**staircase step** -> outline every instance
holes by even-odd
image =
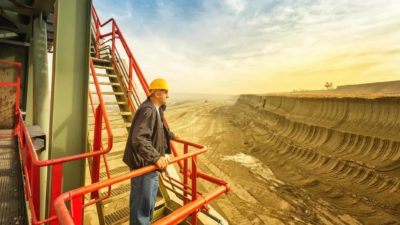
[[[104,221],[105,219],[105,224],[108,225],[116,224],[120,224],[129,220],[129,217],[130,211],[129,207],[126,207],[119,210],[113,212],[105,216]]]
[[[113,111],[107,111],[107,114],[109,117],[114,116],[128,116],[132,115],[132,113],[128,111],[119,112]],[[93,114],[90,114],[87,116],[92,117],[93,117]]]
[[[120,83],[116,82],[98,82],[99,85],[109,85],[116,86],[120,86]],[[94,84],[94,81],[90,81],[90,84]]]
[[[102,91],[104,92],[100,92],[104,95],[124,95],[124,92],[120,92],[108,91]],[[97,94],[97,92],[93,91],[89,92],[92,94]]]
[[[105,215],[105,222],[107,225],[110,224],[120,224],[129,220],[130,211],[129,206],[120,209],[113,212],[109,214]],[[166,200],[157,196],[157,201],[154,208],[153,219],[152,223],[153,222],[158,219],[164,216],[164,212],[166,207],[165,201]],[[130,189],[130,184],[129,187]],[[129,190],[128,193],[129,195]]]
[[[117,77],[117,75],[113,74],[108,74],[96,73],[97,76],[106,77],[118,78]]]
[[[124,95],[124,92],[102,92],[102,95]],[[95,92],[91,92],[91,94],[98,94]]]
[[[110,46],[108,45],[104,45],[104,46],[99,48],[99,51],[111,50]]]
[[[123,150],[115,151],[112,150],[111,152],[107,153],[106,157],[107,157],[108,160],[110,157],[118,156],[122,156],[124,152],[124,148]]]
[[[111,169],[109,170],[111,177],[113,177],[119,174],[125,173],[129,172],[129,168],[125,165],[117,167],[113,169]],[[107,174],[105,172],[101,172],[100,174],[100,178],[102,179],[107,177]]]
[[[115,70],[114,69],[114,68],[109,66],[95,65],[93,66],[98,69]]]
[[[125,127],[130,127],[131,125],[131,123],[126,123],[116,122],[112,122],[110,121],[111,128],[114,129],[123,127],[127,128]],[[91,122],[87,124],[90,126],[93,126],[94,125],[94,121]]]
[[[123,101],[118,101],[116,102],[106,102],[103,104],[108,105],[127,105],[127,102]]]
[[[113,141],[114,145],[116,143],[126,143],[127,139],[127,136],[123,137],[122,136],[120,137],[113,137]],[[105,141],[108,139],[103,139],[103,141]]]
[[[114,187],[113,185],[111,188],[111,196],[112,196],[110,200],[105,200],[104,199],[103,204],[107,204],[111,202],[114,197],[114,201],[117,196],[123,195],[130,192],[131,186],[130,182],[128,181],[129,182],[124,182],[126,183],[115,188]],[[108,194],[108,190],[109,189],[105,188],[99,193],[101,198],[107,195]]]
[[[131,127],[131,123],[123,123],[111,122],[110,120],[110,127],[111,125],[112,129],[119,128],[127,128]],[[88,126],[92,127],[94,126],[94,122],[90,122],[89,124],[88,122]]]
[[[152,223],[166,216],[167,215],[166,210],[167,210],[167,206],[164,204],[158,207],[155,207],[153,214],[153,217],[151,223]],[[179,223],[182,224],[186,224],[184,223]]]
[[[115,114],[119,112],[111,111],[112,112],[108,111],[107,111],[106,114],[107,112],[107,116],[109,119],[110,123],[119,123],[124,121],[122,117],[121,119],[121,115],[117,114]],[[93,124],[95,119],[95,115],[94,117],[93,113],[90,113],[88,116],[88,122],[89,124]],[[97,104],[95,103],[96,107],[98,104],[97,102]]]
[[[129,112],[124,111],[122,112],[111,112],[108,114],[112,115],[116,115],[113,113],[117,113],[115,114],[123,116],[128,116],[132,115],[132,113],[128,111]]]
[[[120,128],[124,127],[125,128],[129,128],[131,125],[131,123],[121,123],[117,124],[111,124],[111,127],[114,128]]]
[[[94,63],[98,62],[103,63],[111,63],[111,60],[109,59],[105,59],[92,57],[92,59]]]

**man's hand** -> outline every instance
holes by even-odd
[[[157,160],[156,164],[159,168],[164,169],[168,166],[169,160],[169,159],[163,156],[161,157]]]

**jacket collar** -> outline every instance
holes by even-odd
[[[143,103],[149,104],[156,109],[157,109],[156,107],[151,100],[150,97],[147,97],[146,101]],[[168,107],[164,104],[162,105],[161,105],[159,109],[162,114],[166,109]]]

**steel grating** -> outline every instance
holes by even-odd
[[[129,207],[126,207],[119,210],[112,212],[112,213],[105,216],[105,221],[106,225],[119,224],[121,223],[129,220],[129,214],[130,212]]]
[[[27,224],[26,208],[22,178],[22,174],[21,170],[20,163],[16,141],[15,139],[0,139],[0,224]]]
[[[116,168],[112,169],[109,170],[111,176],[115,176],[116,174],[120,174],[124,173],[129,172],[129,168],[125,165],[117,167]],[[101,172],[100,174],[100,178],[105,178],[107,177],[106,172]]]

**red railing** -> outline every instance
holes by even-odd
[[[199,149],[193,152],[187,153],[181,156],[176,157],[170,160],[169,165],[184,160],[186,165],[190,157],[192,162],[192,169],[189,177],[192,181],[191,194],[192,197],[191,202],[174,211],[170,214],[153,223],[157,225],[176,224],[182,221],[192,213],[192,224],[197,224],[197,211],[201,209],[206,204],[220,195],[227,192],[230,189],[228,184],[216,178],[209,176],[202,176],[197,170],[196,160],[198,155],[207,151],[207,149],[203,146],[179,139],[173,141],[183,144],[185,149],[192,147]],[[144,174],[158,169],[157,165],[150,165],[113,178],[102,181],[64,193],[56,199],[55,204],[56,213],[59,219],[60,224],[65,225],[82,224],[82,209],[95,203],[95,201],[93,201],[82,205],[82,199],[85,194],[92,193],[106,187]],[[197,183],[197,177],[200,177],[221,186],[219,186],[206,194],[201,195],[196,191]],[[70,201],[71,211],[67,210],[66,201]]]
[[[94,126],[94,136],[92,150],[93,152],[97,152],[104,148],[102,138],[102,128],[103,130],[102,122],[103,114],[106,121],[106,127],[108,135],[107,149],[111,150],[113,142],[112,141],[112,131],[109,123],[104,101],[102,93],[93,62],[91,57],[90,59],[90,69],[99,103],[96,109],[94,105],[92,95],[90,89],[88,92],[91,107],[95,121]],[[100,169],[100,154],[93,157],[92,163],[91,174],[91,180],[93,184],[99,181]],[[102,198],[98,199],[99,195],[97,191],[92,193],[91,197],[92,199],[96,198],[98,202],[107,198],[111,195],[111,185],[108,190],[108,194]],[[104,164],[107,177],[110,178],[110,174],[105,154],[102,154]]]
[[[128,45],[117,23],[112,18],[103,23],[102,24],[94,7],[92,7],[92,21],[94,24],[94,34],[96,41],[96,57],[98,58],[102,55],[102,51],[107,50],[111,57],[113,67],[124,77],[124,85],[127,89],[129,98],[128,102],[130,110],[133,112],[138,106],[140,102],[139,94],[135,88],[133,72],[134,71],[137,79],[140,83],[146,96],[149,96],[149,86]],[[185,210],[189,209],[197,200],[197,195],[201,194],[197,192],[197,184],[196,178],[198,177],[222,186],[225,187],[225,193],[230,189],[227,183],[219,179],[197,171],[196,159],[193,161],[191,172],[188,168],[188,161],[177,160],[181,173],[183,173],[183,182],[163,173],[161,177],[164,181],[170,184],[172,188],[166,187],[169,191],[171,191],[179,197],[183,199],[184,209]],[[196,208],[192,211],[192,225],[197,223]],[[127,70],[124,64],[119,49],[121,49],[128,62],[128,68]],[[175,157],[180,157],[173,143],[171,143],[171,148]],[[184,150],[184,154],[188,154],[188,145],[185,145]],[[201,210],[206,211],[209,209],[204,203]],[[192,180],[192,185],[190,188],[188,184],[189,176]],[[108,29],[108,32],[102,34],[102,29]],[[164,121],[168,127],[167,121],[164,116]],[[109,40],[103,41],[106,37]],[[159,220],[165,222],[169,219],[164,220]]]
[[[139,104],[140,100],[140,97],[136,89],[134,84],[134,80],[133,71],[135,72],[136,76],[142,87],[145,95],[148,96],[149,94],[149,87],[147,82],[143,74],[126,41],[126,40],[117,24],[114,19],[110,19],[103,23],[101,23],[97,13],[94,7],[92,7],[92,20],[95,25],[96,48],[96,57],[100,57],[101,47],[101,43],[104,38],[111,38],[107,42],[111,41],[110,52],[112,61],[114,67],[118,67],[120,71],[127,74],[126,80],[125,80],[129,98],[128,104],[131,111],[138,107],[138,104],[135,107],[134,102]],[[119,51],[117,46],[121,46],[120,47],[127,59],[128,63],[128,67],[127,72],[125,67],[122,63],[122,55]],[[101,30],[108,28],[112,30],[108,33],[102,34]],[[110,24],[111,28],[106,26]]]
[[[17,71],[17,76],[15,82],[0,82],[0,87],[14,87],[16,88],[15,105],[15,112],[14,116],[15,120],[14,123],[13,134],[11,135],[1,135],[0,138],[11,138],[18,134],[17,125],[17,120],[19,112],[19,108],[20,90],[21,68],[21,63],[16,62],[12,62],[1,60],[0,59],[0,64],[7,65],[12,67],[16,67]]]
[[[4,83],[4,86],[17,86],[16,109],[15,117],[17,121],[14,132],[18,137],[19,147],[25,181],[25,191],[32,217],[32,224],[36,225],[45,223],[56,224],[60,223],[65,224],[82,224],[82,208],[103,200],[110,195],[110,187],[111,185],[157,169],[155,165],[146,167],[120,176],[102,181],[98,179],[100,155],[102,155],[108,172],[107,163],[104,154],[108,153],[112,147],[112,133],[101,92],[94,69],[92,61],[90,61],[90,66],[96,87],[97,94],[99,99],[99,104],[95,110],[91,94],[89,95],[92,111],[95,115],[95,126],[93,152],[89,152],[55,159],[51,159],[43,161],[39,160],[30,136],[19,110],[19,83],[21,67],[20,64],[7,62],[4,64],[17,65],[19,73],[17,84],[12,84]],[[181,140],[174,141],[184,144],[184,155],[179,157],[174,145],[171,145],[173,152],[176,157],[169,162],[172,163],[178,163],[184,176],[184,182],[176,181],[177,183],[181,184],[183,189],[185,198],[183,207],[175,211],[169,215],[156,222],[156,224],[172,224],[177,223],[185,219],[188,215],[192,214],[192,225],[197,223],[197,213],[201,208],[205,208],[208,202],[229,190],[229,185],[225,182],[221,180],[197,171],[197,155],[205,152],[206,150],[203,146]],[[113,62],[115,66],[115,54],[119,54],[115,46],[116,39],[120,40],[129,58],[128,92],[140,99],[137,93],[133,88],[132,70],[134,69],[146,95],[148,95],[148,85],[118,27],[113,19],[108,21],[100,26],[97,14],[93,13],[94,17],[97,17],[96,27],[97,49],[100,43],[99,39],[109,36],[113,36],[112,43]],[[92,172],[92,184],[88,186],[82,187],[65,193],[61,195],[62,189],[62,176],[63,164],[77,160],[82,160],[93,157]],[[41,181],[40,170],[43,166],[51,170],[50,198],[49,217],[41,220],[39,220],[41,214],[40,207],[40,185]],[[199,177],[221,186],[206,194],[202,195],[197,190],[197,178]],[[112,21],[113,25],[112,34],[100,35],[99,29]],[[103,119],[104,121],[108,136],[107,140],[108,146],[104,148],[101,136]],[[98,190],[107,186],[109,191],[107,196],[99,198],[98,194]],[[84,205],[82,203],[83,195],[91,192],[92,201]],[[71,199],[71,215],[64,203]],[[199,151],[188,153],[189,146],[199,148]],[[192,158],[192,170],[188,170],[188,158]],[[187,185],[190,178],[192,182],[191,186]],[[133,110],[133,104],[130,109]]]
[[[62,192],[62,174],[63,164],[77,160],[81,160],[93,157],[93,161],[99,163],[99,157],[107,153],[112,149],[113,137],[112,132],[105,108],[104,103],[94,71],[92,72],[99,100],[99,104],[96,109],[95,121],[95,140],[94,147],[92,152],[79,154],[55,159],[51,159],[43,161],[39,160],[30,136],[22,117],[21,113],[18,113],[18,124],[17,126],[20,155],[23,163],[22,165],[25,176],[25,188],[26,198],[29,203],[32,219],[32,224],[36,225],[45,223],[58,224],[57,217],[54,210],[54,201]],[[40,182],[41,184],[40,169],[41,167],[46,167],[52,170],[51,174],[49,218],[39,220],[41,212],[40,211]],[[104,149],[101,139],[101,129],[103,125],[102,120],[104,120],[108,136],[107,141],[108,145]],[[99,170],[97,166],[92,172],[92,182],[98,182],[94,178],[98,177]],[[91,194],[93,198],[98,197],[95,192]],[[95,201],[100,201],[109,196],[109,195]],[[94,107],[93,103],[91,101],[92,107]],[[91,69],[93,66],[91,62]]]

